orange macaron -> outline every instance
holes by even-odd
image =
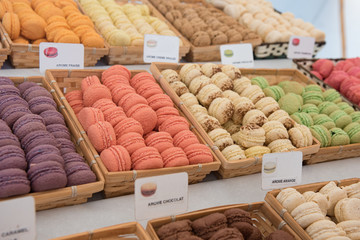
[[[155,111],[150,107],[146,104],[134,104],[126,113],[126,115],[138,121],[142,126],[144,133],[145,134],[146,134],[151,131],[156,127],[157,123],[157,117]]]
[[[82,91],[86,91],[87,88],[91,85],[97,84],[101,84],[99,78],[95,75],[91,75],[93,76],[89,76],[85,78],[81,81],[81,87]]]
[[[137,150],[131,155],[132,161],[132,169],[137,170],[154,169],[163,167],[163,161],[161,156],[159,152],[155,148],[151,147],[144,147]]]
[[[130,155],[137,150],[141,148],[146,147],[145,142],[142,136],[138,133],[134,132],[130,132],[123,135],[119,138],[117,140],[117,144],[122,146],[126,148]]]
[[[164,165],[164,167],[173,167],[184,166],[189,165],[189,161],[185,153],[181,148],[177,147],[171,147],[173,148],[169,148],[162,152],[161,155],[163,159]]]
[[[103,112],[105,119],[108,122],[114,127],[115,126],[122,120],[127,117],[122,108],[117,106],[108,109],[104,111]]]
[[[115,145],[108,148],[101,152],[100,156],[101,160],[107,169],[107,170],[111,172],[122,171],[129,171],[131,168],[131,159],[129,154],[126,149],[122,146],[118,145]]]
[[[141,135],[143,135],[144,131],[143,132],[142,126],[139,122],[132,118],[126,118],[122,120],[114,127],[115,133],[117,138],[119,138],[123,135],[130,132],[136,132],[140,134]]]
[[[112,98],[110,90],[105,86],[100,84],[93,84],[95,85],[90,85],[83,93],[83,97],[84,105],[87,106],[91,106],[98,100],[104,98],[109,99],[111,100]]]
[[[103,114],[101,110],[96,108],[90,107],[86,107],[82,109],[77,115],[79,121],[83,127],[85,131],[87,131],[91,125],[92,125],[100,121],[105,121],[104,115]]]
[[[90,140],[94,147],[98,152],[102,152],[105,149],[110,147],[114,145],[116,145],[116,136],[113,128],[110,123],[109,123],[105,121],[99,121],[89,127],[87,132],[89,140]]]

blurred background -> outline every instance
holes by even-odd
[[[301,18],[305,21],[311,22],[316,27],[326,33],[326,44],[322,50],[317,54],[316,58],[338,58],[342,57],[342,49],[340,15],[341,0],[300,0],[302,1],[294,0],[269,0],[273,5],[274,8],[281,12],[291,11],[297,17]],[[346,48],[346,57],[360,57],[360,0],[343,0],[344,12],[344,32]]]

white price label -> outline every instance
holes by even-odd
[[[221,60],[222,64],[226,65],[230,64],[235,66],[239,68],[253,68],[254,66],[254,62],[252,46],[251,44],[228,44],[226,45],[221,45],[220,48],[221,56]]]
[[[140,220],[168,216],[186,212],[188,204],[188,174],[185,172],[180,173],[144,178],[136,179],[135,184],[135,216],[137,220]]]
[[[0,240],[32,240],[36,239],[35,209],[35,203],[33,197],[25,197],[23,198],[17,198],[12,200],[2,201],[0,203]]]
[[[302,58],[312,58],[314,51],[315,42],[315,38],[311,37],[293,36],[291,36],[288,45],[287,58],[291,59]]]
[[[262,160],[262,189],[266,190],[270,189],[274,189],[288,187],[300,184],[302,179],[302,158],[303,156],[301,151],[294,151],[292,152],[274,153],[268,154],[264,154]]]
[[[179,48],[180,40],[178,37],[170,36],[156,35],[146,34],[144,37],[144,41],[143,58],[144,62],[148,63],[155,62],[159,62],[178,63],[179,59]]]
[[[44,73],[48,69],[84,69],[84,48],[83,44],[54,43],[44,42],[39,44],[39,60],[40,72]]]

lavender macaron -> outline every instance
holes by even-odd
[[[11,145],[7,145],[7,146],[0,147],[0,170],[4,169],[13,168],[18,168],[24,170],[26,169],[27,165],[25,158],[25,155],[23,150],[19,147]]]
[[[96,181],[96,176],[91,170],[89,166],[84,162],[72,162],[70,163],[65,165],[65,169],[67,176],[68,179],[67,186],[71,186],[84,184],[94,182]]]
[[[65,138],[60,138],[56,139],[57,141],[60,145],[60,151],[62,155],[67,154],[65,153],[76,152],[76,150],[75,146],[73,142]]]
[[[7,124],[7,123],[0,119],[0,132],[10,132],[11,134],[11,130]]]
[[[42,96],[40,96],[38,97],[33,98],[28,102],[29,106],[29,107],[32,113],[39,114],[43,112],[43,111],[52,110],[56,110],[56,104],[54,100],[50,98]]]
[[[28,134],[31,132],[41,130],[46,131],[46,129],[43,118],[41,116],[34,114],[26,114],[18,119],[13,125],[12,130],[13,128],[13,132],[20,140],[22,139]]]
[[[28,163],[29,166],[42,162],[49,161],[55,161],[59,163],[63,166],[64,164],[64,160],[58,148],[52,145],[47,144],[43,144],[43,145],[36,146],[29,151],[26,155],[26,159]]]
[[[65,165],[66,165],[73,162],[85,162],[84,159],[79,153],[75,152],[71,152],[67,153],[63,155],[62,156],[64,160]]]
[[[46,131],[40,130],[36,131],[34,131],[26,135],[21,141],[22,148],[24,149],[25,153],[27,153],[32,149],[37,146],[43,144],[49,144],[58,147],[59,145],[55,138],[54,139],[53,135]]]
[[[9,127],[12,127],[15,122],[21,117],[27,114],[31,114],[30,110],[26,107],[21,105],[17,105],[15,106],[11,106],[7,107],[4,111],[1,112],[1,118],[7,123]]]
[[[58,124],[60,124],[65,125],[65,121],[63,115],[59,112],[55,110],[48,110],[41,113],[40,112],[40,116],[44,119],[45,125]]]
[[[18,85],[19,92],[20,90],[21,95],[29,88],[33,87],[34,86],[38,86],[38,84],[34,82],[23,82],[25,83],[20,83],[22,84]]]
[[[23,98],[27,101],[29,101],[34,98],[37,97],[41,96],[51,98],[52,100],[52,96],[51,93],[46,90],[45,88],[38,86],[34,86],[30,88],[26,89],[22,95]]]
[[[70,132],[69,131],[67,127],[63,125],[59,124],[50,124],[52,125],[47,125],[46,128],[54,137],[58,139],[59,138],[64,138],[70,140],[71,140]]]
[[[16,146],[20,148],[21,147],[20,143],[18,139],[13,133],[6,131],[0,131],[0,147],[8,146],[9,145]]]
[[[31,187],[32,191],[37,192],[51,190],[65,187],[67,183],[67,179],[66,174],[61,164],[57,162],[53,161],[47,161],[36,164],[32,165],[28,171],[28,178],[31,183]]]
[[[0,99],[0,113],[5,109],[10,106],[22,105],[26,107],[29,107],[28,103],[25,100],[18,96],[1,96]]]
[[[0,96],[4,96],[8,95],[8,96],[12,95],[19,96],[20,98],[20,93],[19,89],[14,86],[10,85],[0,85]]]
[[[5,198],[18,195],[25,194],[30,192],[30,181],[28,180],[26,172],[23,170],[15,168],[12,168],[8,169],[0,170],[0,198]]]
[[[10,78],[1,76],[0,79],[0,85],[9,85],[14,86],[14,84],[12,80]]]

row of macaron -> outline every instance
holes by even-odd
[[[8,197],[14,195],[24,194],[31,191],[36,192],[49,190],[92,182],[96,180],[96,176],[85,162],[81,155],[76,153],[74,144],[71,141],[70,134],[65,124],[64,118],[60,113],[56,111],[56,104],[48,91],[32,82],[21,83],[17,89],[9,78],[1,78],[0,90],[1,92],[0,104],[2,121],[1,124],[1,159],[0,164],[2,184],[4,191],[2,191],[1,197]]]
[[[288,212],[292,215],[299,225],[305,229],[312,239],[330,239],[330,237],[343,236],[348,237],[343,239],[358,239],[360,232],[360,212],[358,207],[360,203],[360,196],[359,192],[360,188],[360,183],[356,183],[345,187],[338,187],[335,182],[330,182],[316,192],[308,191],[301,193],[293,188],[287,188],[280,191],[276,198]]]
[[[191,164],[205,163],[213,161],[210,149],[199,142],[195,134],[189,130],[189,124],[186,119],[181,116],[169,97],[165,95],[150,73],[144,72],[131,77],[131,71],[120,65],[114,65],[102,73],[101,82],[97,76],[90,76],[83,79],[81,85],[82,90],[76,90],[66,94],[66,98],[72,107],[76,101],[82,101],[82,108],[73,108],[79,120],[96,150],[99,151],[103,162],[109,171],[126,171],[132,169],[149,169],[180,166]],[[116,160],[116,157],[124,159],[121,167]]]
[[[174,239],[185,240],[199,240],[203,239],[214,240],[222,239],[245,240],[259,240],[263,239],[263,234],[255,225],[252,218],[251,213],[239,208],[232,208],[224,211],[223,213],[219,212],[209,214],[198,218],[192,221],[188,219],[173,222],[163,225],[156,230],[157,235],[160,240]],[[287,232],[282,230],[275,230],[266,236],[265,240],[272,240],[276,239],[287,240],[294,240],[293,236]]]
[[[335,63],[331,60],[327,59],[320,59],[316,61],[312,64],[312,73],[318,78],[337,90],[355,104],[360,106],[360,58],[349,58],[351,59],[342,60]]]
[[[299,135],[299,128],[292,130],[290,140],[288,131],[296,125],[285,111],[280,111],[279,105],[272,97],[266,97],[260,86],[257,86],[262,77],[256,77],[251,80],[241,74],[240,70],[230,65],[225,65],[221,67],[212,63],[207,63],[200,66],[196,64],[184,64],[179,73],[171,69],[162,70],[161,74],[180,98],[183,104],[188,107],[196,119],[208,134],[214,143],[223,153],[228,160],[237,160],[248,157],[252,157],[271,152],[286,151],[299,147],[304,147],[312,145],[312,137],[310,132],[307,128],[301,132],[305,133]],[[244,153],[242,148],[246,149]],[[268,147],[263,146],[265,143]]]

